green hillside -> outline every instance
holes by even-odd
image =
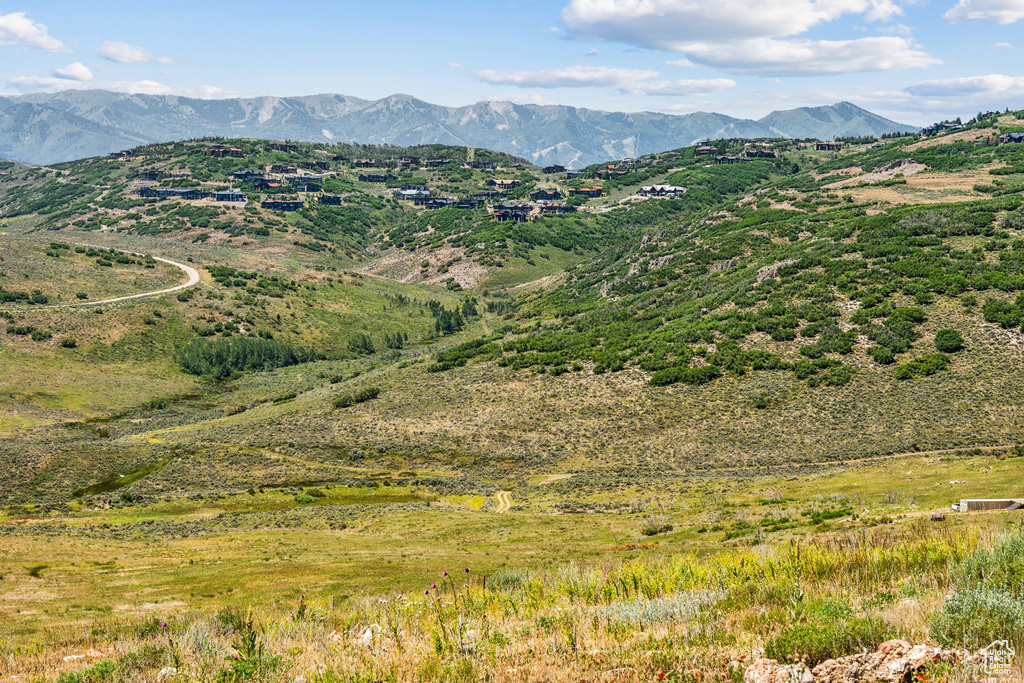
[[[1020,582],[988,585],[978,567],[1010,558],[1020,539],[999,540],[1019,519],[1001,511],[965,513],[928,521],[960,498],[1019,498],[1024,452],[1024,144],[999,144],[999,134],[1024,128],[1020,112],[982,118],[943,136],[844,141],[840,149],[816,149],[815,141],[713,141],[714,155],[687,148],[589,167],[576,179],[488,150],[435,146],[407,148],[210,139],[141,147],[127,155],[48,166],[0,165],[0,377],[0,660],[18,675],[65,680],[133,680],[173,666],[185,680],[504,680],[510,667],[528,671],[524,680],[600,680],[601,673],[629,666],[637,679],[696,680],[696,670],[736,679],[761,647],[784,657],[852,654],[894,637],[954,647],[961,599],[998,589],[1008,611],[971,631],[976,641],[1014,627],[1012,606],[1024,598]],[[521,204],[537,189],[556,191],[575,212],[498,223],[494,203]],[[400,187],[426,185],[434,196],[465,200],[496,189],[488,181],[517,180],[519,186],[470,208],[429,208],[394,196]],[[248,202],[143,197],[140,188],[244,191]],[[316,192],[286,188],[286,176],[320,176]],[[672,199],[641,196],[650,184],[683,187]],[[260,206],[273,199],[305,203],[290,213]],[[825,626],[836,631],[826,643],[801,640]],[[231,175],[247,169],[264,173],[265,185]],[[601,197],[570,196],[597,185]],[[93,647],[102,655],[63,660]],[[219,146],[243,156],[213,156]]]

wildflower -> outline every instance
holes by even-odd
[[[167,627],[167,622],[165,621],[163,621],[161,625],[163,629]]]
[[[425,589],[424,592],[425,595],[429,595],[429,589]]]
[[[447,577],[448,576],[448,572],[445,570],[443,570],[442,575],[443,577]]]
[[[658,676],[659,680],[663,680],[665,679],[665,675],[663,672],[659,672]]]
[[[431,585],[431,589],[436,589],[436,584],[432,583]]]
[[[469,573],[471,568],[467,567],[463,570],[467,573]]]

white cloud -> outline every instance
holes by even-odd
[[[999,48],[1016,49],[1013,45],[1007,42],[1000,42],[994,44],[994,47]]]
[[[681,67],[692,67],[696,66],[694,62],[684,58],[684,59],[666,61],[666,65]]]
[[[135,46],[119,41],[105,41],[97,52],[101,58],[120,63],[144,63],[148,62],[171,63],[171,59],[167,57],[156,57],[142,46]]]
[[[868,20],[884,20],[903,13],[891,0],[717,0],[713,3],[694,0],[572,0],[562,13],[563,22],[574,36],[617,41],[648,48],[676,50],[692,42],[711,41],[722,42],[755,38],[797,35],[821,23],[835,20],[846,14],[864,14]]]
[[[84,90],[97,89],[136,94],[163,95],[174,95],[202,99],[213,99],[243,96],[247,94],[208,85],[202,85],[192,88],[186,88],[170,86],[152,80],[130,81],[117,81],[79,80],[63,77],[49,77],[21,76],[8,78],[7,82],[9,86],[22,93],[41,92],[55,92],[65,90]]]
[[[768,75],[800,75],[827,74],[923,67],[940,62],[906,39],[890,35],[849,40],[798,40],[794,38],[816,26],[839,19],[845,15],[859,15],[870,21],[887,21],[903,14],[902,8],[892,0],[718,0],[711,2],[696,0],[572,0],[562,13],[562,19],[570,34],[578,38],[616,41],[643,48],[681,52],[688,58],[681,65],[692,63],[745,73]],[[905,33],[905,26],[882,27],[888,33]]]
[[[949,23],[957,23],[973,21],[993,20],[1002,25],[1010,24],[1024,18],[1024,0],[959,0],[958,4],[943,15],[944,20]]]
[[[957,98],[977,96],[1008,97],[1018,97],[1024,90],[1024,76],[1010,76],[999,74],[991,74],[979,76],[930,80],[905,88],[906,92],[919,97],[946,98]]]
[[[567,87],[621,86],[637,80],[649,80],[660,75],[657,71],[637,69],[597,66],[571,66],[573,67],[554,68],[531,71],[509,71],[487,70],[477,71],[475,75],[488,83],[526,87],[554,88]]]
[[[457,69],[462,67],[462,64],[458,62],[451,62],[447,63],[448,67]]]
[[[598,49],[591,49],[584,53],[583,56],[590,58],[596,57],[601,55],[601,51]]]
[[[37,48],[50,53],[65,52],[70,52],[61,41],[49,35],[47,27],[28,18],[24,12],[16,12],[0,16],[0,45],[19,45]]]
[[[916,48],[911,40],[897,37],[871,37],[844,41],[815,41],[763,39],[753,39],[730,44],[696,43],[689,45],[687,52],[691,60],[704,65],[748,74],[798,76],[802,75],[833,74],[926,67],[941,61]]]
[[[494,95],[487,98],[488,101],[505,101],[525,105],[529,104],[536,105],[550,105],[554,103],[541,93],[535,92],[528,92],[526,93],[519,93],[511,95]]]
[[[660,76],[659,72],[651,70],[595,66],[575,66],[531,71],[505,71],[485,70],[476,72],[476,76],[489,83],[522,87],[544,88],[577,87],[605,87],[613,89],[617,94],[644,96],[654,95],[671,96],[689,96],[718,92],[735,86],[736,82],[730,79],[653,80]]]
[[[78,81],[92,81],[94,77],[90,69],[80,62],[75,62],[63,68],[55,68],[53,72],[55,76],[61,79],[68,79]]]
[[[687,96],[702,95],[722,91],[736,86],[736,81],[729,79],[713,79],[672,80],[658,81],[636,82],[621,86],[618,91],[624,94],[649,96],[653,95],[674,96]]]

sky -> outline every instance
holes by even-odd
[[[1024,108],[1024,0],[487,0],[363,0],[308,0],[298,3],[177,0],[173,3],[0,0],[0,96],[75,89],[96,89],[209,98],[266,95],[291,96],[334,92],[372,100],[401,92],[439,105],[460,106],[486,100],[568,105],[614,111],[684,113],[710,111],[756,119],[774,110],[847,101],[903,123],[920,125],[981,111]]]

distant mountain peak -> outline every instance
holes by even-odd
[[[438,143],[475,146],[527,156],[536,163],[577,167],[610,159],[658,152],[717,137],[775,137],[828,139],[909,131],[917,128],[891,121],[845,101],[825,106],[776,111],[756,121],[710,112],[676,115],[649,112],[635,113],[609,112],[559,105],[518,104],[510,101],[485,101],[462,107],[439,106],[400,92],[378,100],[367,100],[335,93],[293,97],[266,96],[213,100],[171,96],[118,93],[99,90],[78,90],[0,98],[0,156],[43,164],[105,154],[141,144],[209,136],[284,139],[317,142],[336,140],[403,145]]]

